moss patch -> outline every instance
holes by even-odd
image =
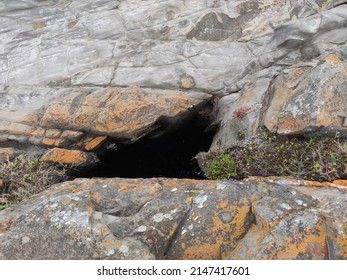
[[[279,136],[266,131],[247,141],[242,141],[225,150],[212,151],[205,155],[200,163],[205,171],[205,176],[209,179],[218,179],[229,178],[242,179],[251,176],[290,176],[303,179],[319,181],[331,181],[339,179],[347,179],[347,141],[342,139],[334,138],[300,138],[284,136]]]

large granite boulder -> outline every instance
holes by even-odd
[[[24,202],[0,212],[0,259],[7,259],[347,259],[347,229],[346,210],[347,190],[342,182],[324,184],[280,178],[266,179],[256,178],[246,181],[204,181],[169,179],[104,179],[79,179],[59,184]]]

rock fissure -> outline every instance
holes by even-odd
[[[186,223],[192,212],[193,206],[193,201],[191,201],[190,204],[190,206],[188,210],[181,219],[177,225],[173,233],[170,237],[167,243],[160,259],[166,259],[167,255],[169,255],[172,248],[175,242],[177,243],[179,234],[181,233],[183,228],[186,224]]]

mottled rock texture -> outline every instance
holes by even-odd
[[[0,212],[0,258],[5,259],[347,259],[347,230],[346,209],[347,191],[346,187],[333,184],[314,188],[314,182],[303,182],[295,180],[275,179],[254,179],[242,182],[232,181],[203,181],[168,179],[116,179],[80,179],[59,184],[23,203]]]
[[[4,161],[33,146],[40,152],[47,148],[44,160],[72,165],[90,165],[98,161],[95,153],[112,151],[123,145],[131,144],[146,137],[158,137],[191,121],[196,115],[207,114],[206,105],[213,102],[213,123],[218,128],[211,149],[225,148],[233,144],[241,134],[245,139],[254,136],[263,125],[271,131],[281,134],[329,136],[337,134],[347,138],[346,115],[347,2],[340,0],[244,0],[178,0],[115,1],[107,0],[13,0],[0,2],[0,161]],[[337,187],[340,183],[318,188],[289,181],[264,182],[200,181],[157,179],[148,180],[140,179],[81,179],[58,185],[26,202],[0,212],[0,258],[7,259],[347,259],[346,230],[346,187]]]
[[[300,134],[310,132],[320,135],[337,132],[346,138],[346,70],[347,6],[345,1],[324,0],[300,1],[295,0],[235,1],[172,1],[109,1],[105,0],[89,1],[76,0],[68,1],[25,1],[14,0],[0,2],[0,144],[6,147],[15,147],[17,142],[90,151],[93,145],[104,145],[99,137],[107,136],[122,141],[135,141],[157,129],[159,120],[169,117],[171,124],[178,122],[177,116],[189,114],[191,108],[213,97],[215,102],[215,121],[220,127],[212,148],[225,147],[236,141],[239,130],[248,137],[256,134],[259,127],[265,124],[271,130],[286,134]],[[338,61],[325,59],[328,54],[337,57]],[[319,88],[317,99],[313,100],[316,86]],[[141,88],[120,89],[134,85]],[[297,117],[306,120],[297,124]]]

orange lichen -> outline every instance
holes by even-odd
[[[333,63],[340,63],[341,61],[341,59],[335,54],[329,54],[325,57],[325,61]]]
[[[97,192],[91,191],[90,189],[88,196],[89,196],[89,200],[94,202],[98,204],[99,202],[100,204],[101,198],[101,194]]]
[[[346,186],[347,188],[347,180],[337,180],[333,181],[333,185],[334,184],[338,186]]]
[[[195,260],[202,259],[207,260],[220,259],[220,248],[221,242],[214,243],[206,242],[196,241],[194,245],[192,246],[185,246],[184,252],[181,258],[183,260]]]
[[[56,139],[48,138],[44,138],[42,141],[43,144],[46,145],[50,146],[54,146],[54,145],[56,141]]]
[[[82,151],[76,150],[68,150],[60,148],[54,148],[42,156],[42,160],[49,162],[58,162],[64,164],[73,164],[77,165],[82,163],[86,160],[86,156],[85,155]]]
[[[88,151],[91,151],[98,147],[101,143],[105,141],[108,138],[105,136],[98,136],[100,137],[91,138],[91,140],[87,142],[84,143],[84,149]]]
[[[44,22],[35,22],[37,23],[32,23],[32,29],[35,30],[40,29],[46,27],[46,23]]]
[[[320,225],[315,228],[315,233],[313,230],[309,232],[302,236],[298,236],[295,238],[296,242],[292,242],[294,237],[288,237],[284,246],[281,250],[277,250],[272,256],[273,259],[287,259],[296,258],[300,254],[309,254],[312,259],[328,259],[327,252],[326,242],[325,235],[325,225]]]
[[[4,221],[1,221],[0,224],[0,233],[4,232],[10,229],[11,226],[15,220],[14,218],[11,218]]]

